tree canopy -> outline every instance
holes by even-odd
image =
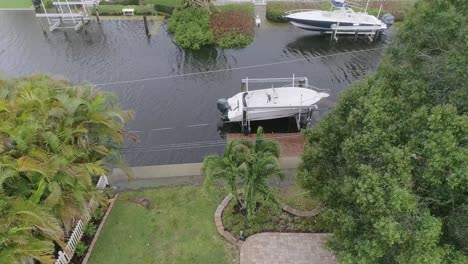
[[[321,216],[328,228],[334,235],[329,243],[341,263],[468,263],[468,245],[468,45],[467,2],[463,0],[425,0],[418,2],[400,27],[380,66],[374,74],[354,84],[343,93],[335,109],[320,121],[317,127],[305,132],[307,141],[299,176],[300,183],[315,194],[323,204]]]
[[[9,263],[20,262],[25,258],[31,257],[42,262],[52,262],[53,241],[60,245],[64,244],[64,231],[70,231],[76,219],[80,219],[85,211],[91,198],[103,201],[104,197],[98,192],[93,180],[103,174],[108,174],[109,165],[123,165],[118,149],[123,142],[126,122],[134,116],[132,112],[122,110],[112,95],[86,87],[73,87],[70,83],[52,79],[46,76],[38,75],[33,77],[8,80],[0,80],[0,250],[1,263],[5,259]]]

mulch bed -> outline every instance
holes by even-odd
[[[225,11],[223,12],[215,13],[211,15],[210,23],[210,27],[214,35],[214,40],[219,41],[227,35],[232,34],[241,34],[247,36],[253,36],[254,29],[252,15],[248,13],[241,11]]]

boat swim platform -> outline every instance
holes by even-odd
[[[279,143],[281,148],[281,158],[294,157],[299,157],[303,154],[305,139],[303,133],[265,133],[263,137],[267,140],[273,140]],[[247,135],[242,134],[244,133],[228,133],[226,138],[227,138],[228,143],[235,139],[246,139],[254,141],[257,135],[254,133]]]

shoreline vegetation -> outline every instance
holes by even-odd
[[[241,48],[253,43],[254,26],[253,21],[254,10],[252,4],[232,4],[223,6],[210,6],[209,8],[191,7],[176,10],[173,14],[168,23],[168,30],[174,37],[175,43],[183,48],[197,50],[204,46],[215,45],[222,48]]]

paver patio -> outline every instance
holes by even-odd
[[[330,234],[306,233],[260,233],[250,237],[243,243],[240,254],[240,264],[273,264],[277,263],[285,264],[289,263],[294,264],[332,264],[336,263],[335,258],[331,252],[325,247],[325,243]]]

